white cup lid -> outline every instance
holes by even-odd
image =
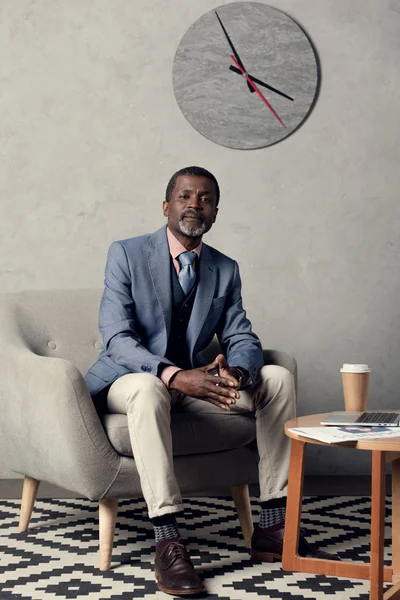
[[[367,364],[356,364],[344,363],[342,369],[341,367],[341,372],[359,373],[370,372],[371,370],[368,366]]]

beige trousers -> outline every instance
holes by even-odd
[[[134,374],[123,375],[111,385],[106,399],[109,413],[127,414],[128,425],[133,454],[140,479],[143,495],[147,505],[150,518],[169,513],[180,512],[183,508],[180,492],[174,475],[170,418],[172,408],[193,413],[220,413],[224,410],[201,399],[196,399],[174,391],[169,392],[160,379],[150,374]],[[231,408],[231,413],[255,412],[257,442],[260,459],[259,467],[260,501],[286,496],[289,461],[290,439],[284,434],[284,422],[295,417],[295,391],[293,375],[286,369],[275,365],[266,365],[261,368],[259,381],[248,389],[240,392],[240,397]]]

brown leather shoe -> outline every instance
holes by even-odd
[[[273,562],[275,559],[282,560],[284,527],[275,532],[267,532],[260,527],[256,526],[253,532],[251,543],[251,558],[265,562]],[[337,555],[328,553],[313,547],[307,542],[301,532],[299,540],[298,552],[300,556],[307,556],[320,559],[333,560],[341,560]]]
[[[180,538],[178,541],[174,540],[156,548],[155,567],[155,574],[158,586],[160,590],[168,594],[177,595],[188,595],[204,593],[205,588],[203,583],[195,571],[183,541]]]

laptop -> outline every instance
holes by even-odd
[[[400,412],[374,412],[370,411],[360,412],[345,412],[337,411],[335,412],[331,412],[321,423],[321,425],[352,426],[383,427],[396,427],[400,426]]]

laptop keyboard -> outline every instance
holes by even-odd
[[[387,413],[383,412],[369,413],[363,413],[357,420],[356,423],[393,423],[398,420],[399,414],[397,413]]]

